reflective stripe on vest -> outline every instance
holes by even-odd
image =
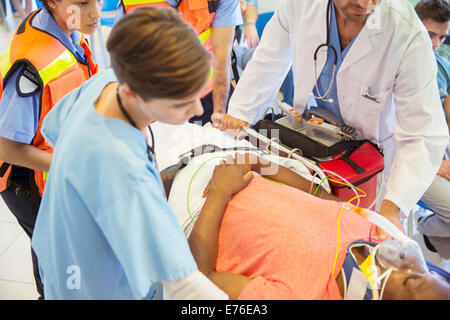
[[[77,63],[77,60],[69,50],[66,50],[51,63],[47,66],[38,72],[42,80],[44,85],[56,78],[65,71]],[[0,71],[3,78],[7,73],[11,67],[9,56],[9,46],[7,52],[0,56]]]
[[[56,78],[71,67],[75,65],[77,61],[74,55],[73,55],[68,49],[61,54],[52,62],[41,70],[38,71],[44,85],[44,86],[52,80]],[[5,50],[0,57],[0,73],[3,79],[6,75],[9,70],[12,66],[10,62],[10,49],[11,41],[9,45]]]
[[[161,7],[172,7],[171,5],[164,0],[124,0],[122,1],[124,8],[124,9],[127,14],[136,9],[142,7],[148,6],[157,5]]]
[[[208,40],[212,39],[211,38],[212,28],[209,28],[198,36],[203,46]],[[213,79],[214,73],[214,66],[211,66],[210,69],[209,78],[208,76],[208,81],[210,81]]]
[[[139,5],[143,4],[142,5],[155,3],[166,2],[165,0],[124,0],[123,2],[124,6]]]
[[[203,46],[211,37],[212,31],[212,28],[210,28],[206,30],[198,36]]]
[[[11,42],[10,42],[6,49],[3,51],[0,57],[0,74],[2,81],[6,75],[8,71],[11,67],[10,60],[10,50]]]
[[[38,72],[42,80],[44,85],[56,78],[71,67],[77,63],[77,61],[73,54],[68,50],[67,50],[59,56],[51,63],[43,69]]]

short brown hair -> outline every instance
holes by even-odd
[[[175,10],[171,8],[143,7],[135,10],[121,19],[113,28],[107,42],[107,48],[111,57],[111,65],[120,83],[127,83],[133,91],[145,100],[156,98],[169,98],[180,99],[194,94],[203,88],[209,76],[211,60],[211,56],[203,47],[194,30],[186,24]]]
[[[421,0],[415,5],[415,10],[417,14],[422,21],[430,19],[440,23],[444,23],[450,21],[450,3],[446,0]]]

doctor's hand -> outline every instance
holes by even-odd
[[[221,161],[221,163],[215,167],[212,178],[206,187],[203,193],[203,198],[213,193],[218,193],[228,200],[232,196],[246,187],[251,180],[254,174],[251,170],[251,166],[247,163],[239,164],[238,159],[231,156],[228,156],[226,160]]]
[[[381,208],[379,213],[392,222],[398,229],[404,233],[405,233],[400,219],[400,209],[394,203],[389,200],[385,199],[382,203]],[[377,227],[376,228],[376,235],[378,239],[383,240],[387,239],[387,234],[381,228]]]
[[[440,168],[437,173],[437,174],[441,176],[449,181],[450,181],[450,160],[443,160],[441,164]]]
[[[212,127],[225,131],[232,136],[238,136],[242,135],[242,131],[240,129],[245,126],[250,128],[250,124],[245,121],[231,116],[226,114],[216,112],[211,115]]]

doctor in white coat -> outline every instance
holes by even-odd
[[[247,66],[230,101],[228,112],[225,116],[213,115],[213,125],[222,129],[235,129],[245,125],[255,124],[264,114],[273,101],[291,65],[293,66],[295,91],[294,107],[302,113],[312,93],[320,105],[332,111],[346,123],[359,131],[363,137],[383,146],[385,158],[385,190],[380,212],[401,228],[400,211],[407,214],[428,188],[437,172],[449,138],[439,97],[436,80],[437,69],[429,36],[407,0],[329,0],[283,0],[278,0],[277,10],[267,25],[253,58]],[[339,42],[336,49],[339,59],[336,72],[333,79],[334,52],[325,46],[319,50],[315,69],[314,54],[319,45],[330,42],[333,20]],[[329,64],[328,77],[320,75]],[[382,230],[377,230],[380,237],[384,236]]]

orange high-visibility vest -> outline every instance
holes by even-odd
[[[46,143],[41,131],[43,120],[54,105],[69,92],[78,87],[98,71],[98,67],[93,61],[92,54],[86,41],[82,35],[79,44],[85,51],[86,62],[79,61],[70,50],[65,47],[59,40],[48,33],[34,28],[31,24],[39,9],[29,15],[27,19],[19,26],[9,45],[0,56],[0,99],[4,88],[9,77],[18,67],[24,63],[34,70],[41,85],[40,109],[38,125],[36,133],[31,144],[42,150],[53,153],[53,149]],[[7,187],[12,167],[8,164],[0,162],[0,192],[4,191]],[[41,196],[42,196],[48,173],[35,170],[35,181]]]
[[[181,0],[181,1],[177,9],[183,20],[195,30],[201,42],[206,50],[213,56],[212,44],[211,40],[212,24],[218,3],[221,0]],[[127,14],[137,8],[147,6],[170,7],[172,6],[164,0],[122,0],[124,9]],[[202,98],[213,90],[213,80],[214,68],[211,66],[207,89],[201,95]]]

